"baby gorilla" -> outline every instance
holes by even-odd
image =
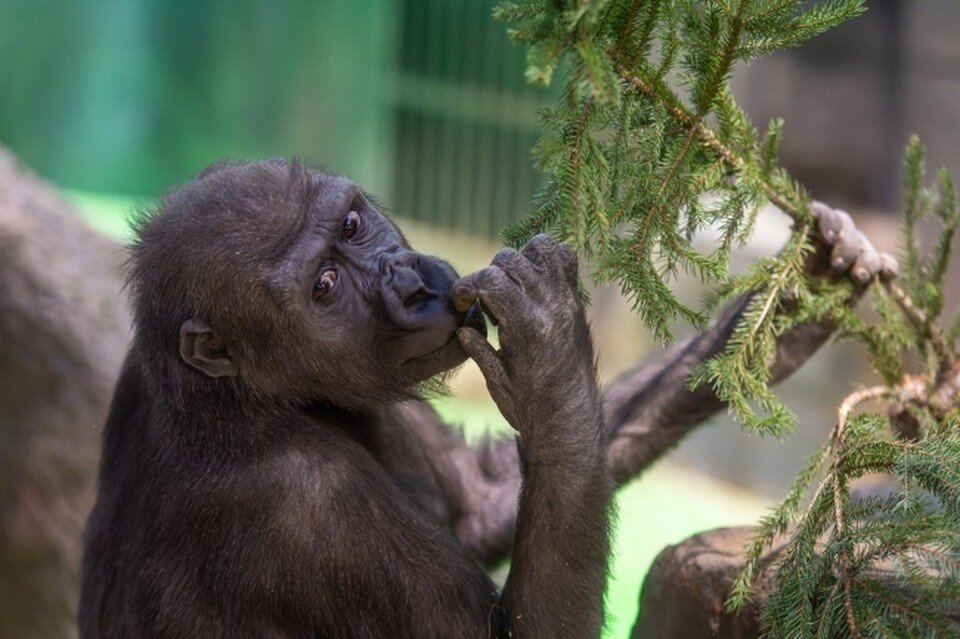
[[[723,404],[709,386],[687,387],[690,370],[722,350],[753,297],[745,294],[719,313],[710,327],[624,375],[601,397],[596,385],[592,346],[576,290],[576,259],[567,249],[539,236],[519,252],[504,248],[490,266],[460,280],[447,263],[411,251],[397,229],[356,185],[342,178],[275,159],[267,162],[216,165],[165,198],[159,209],[140,223],[128,270],[137,328],[106,425],[98,498],[86,531],[80,621],[82,637],[597,637],[601,626],[611,482],[632,479]],[[444,425],[414,390],[425,380],[464,361],[465,351],[478,362],[495,402],[519,435],[472,447]],[[827,277],[850,277],[860,284],[895,274],[895,261],[875,250],[844,213],[816,204],[817,231],[807,271]],[[824,343],[835,327],[814,321],[782,334],[770,372],[773,381],[787,377]],[[509,556],[513,560],[505,586],[499,593],[482,568]],[[499,326],[500,351],[483,340],[480,304]]]
[[[592,637],[601,629],[611,481],[590,337],[577,293],[576,259],[568,249],[538,236],[521,251],[503,250],[488,268],[462,280],[446,262],[411,251],[400,232],[358,186],[340,177],[279,160],[216,165],[165,198],[157,211],[140,221],[128,269],[136,330],[107,421],[98,499],[86,529],[80,621],[82,638],[179,637]],[[505,514],[513,547],[510,573],[500,592],[480,564],[462,513],[467,480],[412,442],[408,407],[418,384],[466,359],[465,347],[479,361],[501,410],[518,433],[521,484],[518,510]],[[494,351],[483,339],[480,303],[498,324],[502,350]]]

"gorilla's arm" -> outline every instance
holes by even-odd
[[[491,566],[503,559],[510,551],[516,523],[518,498],[522,478],[516,443],[513,437],[488,438],[476,445],[468,445],[461,433],[445,424],[429,403],[422,401],[408,401],[393,406],[387,421],[393,422],[416,443],[400,454],[417,456],[422,482],[433,486],[442,504],[449,525],[459,540],[483,563]]]
[[[670,348],[660,357],[626,372],[606,389],[604,399],[605,423],[610,439],[609,460],[615,479],[621,484],[636,476],[676,444],[687,434],[724,406],[711,386],[702,385],[691,391],[685,381],[698,365],[723,351],[730,336],[755,295],[747,294],[730,303],[712,322],[708,329]],[[808,257],[807,270],[813,276],[832,277],[849,276],[856,285],[850,304],[856,303],[874,277],[893,278],[896,274],[897,263],[888,255],[878,252],[854,224],[846,213],[815,202],[811,208],[817,220],[817,232],[814,238],[815,251]],[[829,339],[836,327],[829,321],[820,321],[799,326],[779,337],[775,359],[770,370],[770,381],[774,385],[787,378],[805,362]]]
[[[451,295],[457,310],[465,311],[478,301],[498,326],[500,350],[495,350],[477,330],[466,326],[457,331],[461,346],[480,368],[491,396],[506,420],[519,433],[516,442],[522,475],[510,571],[501,595],[506,636],[598,637],[602,622],[608,546],[608,522],[612,487],[606,462],[606,437],[591,338],[577,291],[577,259],[572,251],[542,235],[533,238],[520,252],[506,248],[497,253],[491,265],[456,282]]]
[[[721,352],[753,296],[746,295],[733,302],[721,312],[707,330],[676,345],[652,362],[645,363],[623,374],[606,389],[604,397],[605,424],[609,435],[609,462],[615,479],[622,484],[639,474],[724,405],[710,385],[701,385],[693,390],[687,389],[686,378],[698,365]],[[835,327],[830,322],[817,322],[800,326],[781,337],[778,343],[776,360],[771,369],[771,382],[776,383],[791,375],[828,340]]]
[[[627,372],[605,389],[603,400],[605,428],[609,439],[608,462],[612,475],[619,485],[625,483],[640,473],[723,406],[711,387],[702,386],[692,391],[685,386],[686,377],[699,364],[722,350],[730,333],[750,300],[747,296],[732,304],[721,313],[709,329],[674,346],[654,361],[647,362]],[[449,510],[451,526],[457,536],[480,560],[489,565],[497,563],[509,553],[516,521],[517,498],[521,477],[513,438],[488,439],[475,446],[468,445],[460,434],[444,423],[428,402],[405,402],[397,408],[405,423],[434,461],[432,468]],[[804,363],[832,334],[833,327],[826,323],[803,325],[781,338],[771,378],[781,381]]]
[[[605,390],[603,398],[604,421],[609,443],[609,465],[617,483],[624,483],[640,473],[724,405],[708,385],[690,391],[685,384],[689,373],[699,364],[721,351],[752,297],[748,295],[737,299],[718,314],[708,329],[668,349],[661,356],[624,373]],[[427,438],[431,458],[448,460],[434,469],[447,497],[452,527],[460,539],[488,564],[495,563],[509,551],[516,515],[516,500],[521,479],[513,440],[490,440],[472,448],[457,434],[449,430],[426,402],[405,403],[401,411],[406,421]],[[890,277],[896,269],[887,256],[878,254],[844,213],[815,204],[815,213],[821,218],[816,251],[808,265],[813,274],[841,273],[865,268],[869,279],[879,272]],[[835,327],[826,321],[799,326],[781,337],[770,378],[775,384],[792,374],[828,340]],[[859,280],[863,273],[852,273]]]

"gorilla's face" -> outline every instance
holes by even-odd
[[[159,212],[141,226],[152,247],[168,241],[167,251],[179,257],[152,262],[173,265],[169,273],[142,274],[163,288],[166,282],[195,282],[170,293],[167,308],[183,307],[179,354],[185,363],[213,378],[235,377],[257,394],[295,402],[324,400],[341,406],[359,406],[407,396],[416,384],[462,363],[466,357],[457,340],[456,330],[465,323],[482,330],[484,321],[476,307],[465,314],[456,312],[449,295],[458,273],[443,260],[412,251],[401,233],[369,196],[350,180],[279,160],[258,163],[215,166],[166,198]],[[152,294],[162,299],[167,293],[153,289]]]
[[[316,210],[315,234],[307,233],[292,255],[300,262],[299,293],[307,292],[305,316],[321,351],[331,359],[348,367],[363,359],[389,373],[391,378],[405,385],[415,383],[460,364],[466,358],[456,337],[456,330],[468,320],[474,326],[483,326],[479,312],[462,314],[455,310],[450,298],[451,287],[458,278],[456,271],[445,261],[413,251],[393,223],[351,182],[341,179],[325,180],[327,192]]]

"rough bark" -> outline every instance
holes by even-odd
[[[129,320],[121,295],[120,246],[89,229],[53,187],[25,169],[9,151],[0,147],[0,639],[64,638],[74,636],[81,531],[92,502],[102,425],[129,336]]]
[[[780,539],[763,557],[756,587],[756,593],[740,615],[725,613],[723,606],[734,580],[743,564],[743,549],[754,531],[749,526],[714,530],[697,535],[661,551],[655,560],[644,582],[640,601],[641,611],[632,633],[633,639],[651,638],[700,638],[751,639],[759,636],[759,620],[760,604],[771,590],[770,567],[782,550],[786,540]]]
[[[761,632],[760,612],[765,602],[774,589],[773,575],[776,563],[789,540],[787,536],[780,537],[762,555],[753,594],[741,612],[736,615],[725,612],[724,605],[732,586],[744,563],[744,549],[756,531],[751,527],[720,528],[700,534],[660,551],[645,579],[640,598],[640,612],[632,632],[633,639],[661,638],[666,639],[757,639]],[[911,587],[889,566],[880,565],[872,576],[894,588],[909,593]],[[866,489],[883,494],[891,487],[888,481]],[[960,629],[960,603],[952,616]]]

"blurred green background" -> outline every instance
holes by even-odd
[[[497,248],[496,234],[508,221],[522,215],[539,180],[529,158],[536,136],[536,110],[556,97],[523,81],[523,51],[508,42],[504,26],[489,18],[494,0],[0,0],[0,140],[42,175],[69,192],[87,219],[106,232],[122,237],[127,214],[221,157],[293,156],[348,174],[384,200],[398,215],[414,246],[448,257],[462,273],[485,264]],[[821,200],[847,207],[878,245],[889,250],[896,219],[877,214],[897,209],[900,154],[909,132],[919,132],[927,145],[929,166],[960,167],[960,38],[960,4],[953,0],[869,0],[867,14],[797,50],[739,68],[733,82],[740,103],[761,125],[773,115],[787,118],[782,161]],[[800,416],[801,427],[786,445],[745,435],[723,418],[693,434],[665,461],[620,492],[609,601],[608,637],[625,637],[635,616],[640,584],[656,551],[695,532],[719,526],[750,523],[785,485],[831,426],[837,401],[865,378],[858,353],[830,347],[816,357],[780,391]],[[592,290],[591,318],[604,382],[655,347],[614,289]],[[467,364],[452,383],[455,396],[436,401],[441,412],[471,435],[505,428],[475,368]],[[758,246],[747,249],[747,256],[777,251],[785,233],[785,224],[760,225]]]
[[[68,188],[132,195],[156,195],[219,157],[296,156],[347,174],[387,200],[404,215],[465,230],[494,234],[507,220],[523,212],[538,179],[528,158],[535,138],[535,111],[551,97],[523,82],[523,51],[507,42],[506,29],[489,18],[493,2],[486,0],[276,0],[268,3],[245,0],[166,1],[126,0],[3,0],[0,13],[0,139],[48,178]]]
[[[0,0],[0,140],[41,174],[66,190],[91,222],[115,236],[125,233],[124,216],[221,157],[293,156],[347,174],[378,195],[398,214],[414,246],[450,258],[462,273],[485,264],[497,248],[496,233],[509,221],[523,214],[539,180],[529,154],[537,135],[536,109],[553,102],[556,95],[523,82],[523,51],[508,42],[504,26],[490,19],[493,0],[199,0]],[[894,172],[902,144],[898,131],[915,129],[910,103],[873,113],[868,104],[896,104],[893,96],[920,96],[922,88],[901,92],[894,72],[905,74],[906,64],[877,65],[875,50],[911,55],[914,30],[923,35],[923,54],[946,56],[955,42],[956,6],[937,0],[908,6],[898,0],[873,1],[867,16],[793,56],[751,65],[735,78],[746,108],[760,115],[786,115],[785,160],[820,197],[856,206],[885,208],[891,202],[877,174]],[[831,409],[859,375],[848,351],[819,356],[784,390],[805,426],[788,447],[748,438],[726,423],[700,430],[668,461],[621,490],[610,587],[608,637],[625,637],[635,617],[640,585],[651,560],[662,547],[708,528],[753,522],[829,428]],[[655,347],[614,290],[597,290],[590,311],[605,381]],[[477,370],[468,364],[453,382],[455,396],[436,401],[442,413],[471,435],[507,428],[487,397]],[[917,111],[916,122],[939,121],[939,132],[947,131],[949,119]],[[926,103],[955,116],[955,99]],[[776,251],[783,235],[770,234],[764,251]],[[717,475],[762,492],[765,498],[719,479]],[[933,140],[932,157],[953,158]],[[887,155],[871,141],[889,139],[892,151]],[[880,69],[875,80],[865,69]]]

